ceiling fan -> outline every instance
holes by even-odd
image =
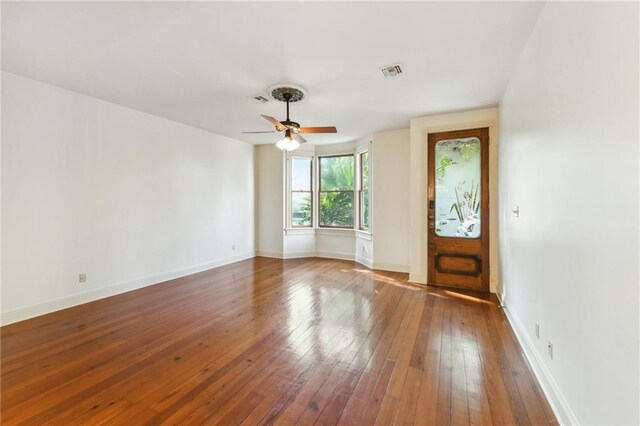
[[[265,133],[279,133],[284,132],[284,137],[276,143],[277,147],[282,150],[292,151],[298,148],[300,144],[308,142],[301,134],[324,133],[336,133],[337,129],[333,126],[313,127],[301,127],[299,123],[290,120],[289,113],[289,107],[291,102],[297,102],[305,98],[306,94],[298,88],[287,86],[278,86],[269,90],[273,98],[286,103],[286,110],[287,116],[284,121],[279,121],[275,118],[267,115],[262,115],[264,118],[275,126],[275,130],[271,131],[242,132],[246,134]]]

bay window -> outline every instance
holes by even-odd
[[[286,209],[287,215],[286,226],[290,228],[309,228],[315,233],[314,229],[321,228],[346,229],[370,232],[370,194],[369,151],[356,151],[356,153],[332,155],[316,155],[312,153],[298,153],[287,157]],[[306,233],[300,229],[299,233]]]

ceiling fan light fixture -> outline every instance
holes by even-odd
[[[288,151],[292,151],[296,149],[300,146],[300,143],[291,136],[291,131],[287,130],[283,139],[277,142],[276,145],[279,149]]]
[[[296,140],[290,140],[286,147],[285,146],[285,150],[289,151],[293,151],[297,149],[300,145]]]

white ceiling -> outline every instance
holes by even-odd
[[[541,10],[542,3],[514,2],[480,2],[464,3],[424,2],[348,3],[326,2],[285,3],[203,2],[72,2],[66,3],[2,2],[2,66],[4,70],[251,143],[274,143],[275,135],[242,135],[242,131],[272,129],[260,114],[272,115],[283,121],[285,112],[284,104],[272,101],[264,105],[250,98],[279,83],[293,83],[308,89],[309,99],[292,106],[291,118],[305,126],[336,125],[337,135],[308,135],[311,142],[326,143],[350,141],[379,130],[407,127],[410,118],[435,113],[497,105],[527,38]],[[385,79],[377,68],[398,62],[404,64],[406,74],[394,79]]]

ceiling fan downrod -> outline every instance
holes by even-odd
[[[283,96],[285,98],[286,104],[286,122],[289,123],[290,123],[289,115],[289,111],[290,101],[292,97],[292,94],[290,93],[284,93]]]

